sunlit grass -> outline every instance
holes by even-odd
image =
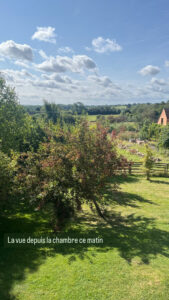
[[[169,178],[152,178],[150,182],[143,177],[132,176],[127,178],[120,177],[114,181],[121,183],[119,192],[105,191],[105,198],[110,202],[109,211],[107,215],[108,223],[100,219],[85,206],[84,211],[65,234],[78,237],[92,237],[100,236],[104,239],[104,244],[82,245],[62,245],[52,249],[43,248],[21,249],[14,249],[0,248],[0,299],[41,300],[74,300],[85,299],[142,300],[164,300],[168,299],[169,289],[169,220],[168,198],[169,184]],[[9,219],[5,217],[1,218],[0,229],[2,233],[7,232],[49,232],[50,228],[47,221],[37,212],[26,212],[14,215]]]

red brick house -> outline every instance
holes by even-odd
[[[169,124],[169,109],[165,108],[163,109],[158,121],[158,124],[162,125],[166,125]]]

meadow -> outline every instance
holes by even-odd
[[[4,233],[32,233],[50,234],[51,230],[47,218],[38,212],[32,212],[21,202],[14,214],[6,212],[6,216],[0,218],[1,245],[0,250],[0,299],[5,300],[42,299],[57,300],[91,299],[136,300],[164,300],[168,299],[169,289],[169,231],[168,222],[169,218],[168,199],[169,178],[153,178],[149,181],[140,176],[121,176],[111,181],[112,184],[116,182],[120,183],[120,190],[115,192],[109,190],[105,192],[105,199],[111,200],[107,214],[107,222],[100,219],[85,206],[80,216],[66,230],[65,235],[72,237],[103,237],[103,244],[82,244],[58,245],[52,248],[41,248],[33,247],[29,249],[6,248],[2,246]]]

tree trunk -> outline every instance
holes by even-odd
[[[93,202],[96,208],[98,215],[105,220],[106,220],[106,219],[102,212],[101,211],[101,210],[96,200],[94,199],[93,198]]]

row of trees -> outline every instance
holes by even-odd
[[[87,106],[80,102],[78,102],[76,103],[67,105],[59,104],[54,104],[53,108],[58,110],[64,112],[68,114],[75,115],[81,115],[85,114],[92,115],[102,115],[119,114],[122,112],[123,108],[118,108],[121,106],[105,105],[95,105]],[[44,111],[44,107],[40,106],[33,106],[29,105],[31,106],[25,106],[25,110],[31,114],[31,115],[41,113]]]

